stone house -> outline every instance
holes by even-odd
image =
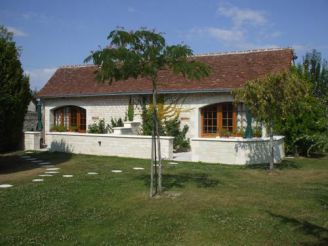
[[[188,137],[191,139],[220,137],[221,130],[225,129],[232,132],[245,126],[245,110],[243,105],[233,106],[232,89],[242,86],[246,81],[258,78],[269,74],[288,70],[292,64],[293,56],[293,50],[289,48],[278,48],[276,49],[254,50],[249,51],[211,54],[197,55],[193,58],[210,65],[212,71],[209,77],[199,80],[189,80],[181,76],[177,76],[169,71],[161,71],[159,75],[158,88],[159,95],[163,95],[165,103],[170,103],[174,98],[178,98],[178,103],[181,110],[180,117],[181,125],[189,125]],[[50,146],[51,138],[48,134],[54,125],[64,125],[67,129],[77,131],[82,134],[86,132],[89,125],[101,119],[109,123],[111,119],[125,118],[129,102],[133,102],[135,109],[135,121],[141,121],[141,112],[140,101],[151,96],[152,87],[150,81],[142,78],[114,82],[110,85],[99,83],[95,78],[96,67],[92,65],[83,65],[79,66],[67,66],[59,68],[37,95],[42,101],[44,108],[44,119],[45,143]]]

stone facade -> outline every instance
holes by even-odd
[[[86,121],[87,126],[103,118],[108,123],[110,123],[111,119],[125,118],[127,112],[130,96],[108,96],[106,97],[78,97],[66,98],[46,99],[43,101],[44,107],[45,123],[44,125],[46,133],[50,131],[54,121],[54,117],[53,113],[56,108],[71,105],[78,106],[86,110]],[[187,134],[187,138],[200,137],[200,111],[202,107],[215,103],[228,102],[232,102],[233,100],[231,93],[198,93],[196,94],[182,94],[166,95],[165,97],[164,104],[167,105],[173,102],[175,103],[180,112],[181,128],[185,125],[189,125],[189,130]],[[142,96],[132,96],[132,101],[135,106],[134,114],[135,112],[134,121],[141,121],[141,106]],[[244,110],[239,105],[237,113],[237,126],[240,127],[246,125]]]

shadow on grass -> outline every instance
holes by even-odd
[[[288,224],[294,227],[294,229],[301,231],[303,234],[312,236],[316,238],[317,239],[315,242],[311,243],[303,243],[300,245],[319,245],[321,246],[328,245],[328,229],[325,228],[314,224],[307,221],[303,221],[293,218],[268,212],[271,216],[279,220],[284,224]]]
[[[185,187],[188,183],[192,183],[196,184],[197,187],[202,188],[216,187],[217,185],[222,184],[219,180],[210,178],[209,175],[201,173],[197,173],[193,174],[189,173],[183,173],[181,174],[164,174],[162,178],[163,182],[163,187],[168,190],[168,189],[175,188],[181,188]],[[146,186],[150,186],[150,176],[148,175],[142,175],[137,177],[139,179],[143,180]]]
[[[298,169],[302,167],[303,166],[299,163],[298,163],[291,161],[287,160],[283,160],[281,163],[277,164],[274,165],[274,169],[280,170],[291,169]],[[245,166],[245,168],[250,169],[257,169],[268,170],[269,168],[269,164],[265,164],[267,163],[263,164],[257,164],[249,165]]]
[[[37,152],[26,154],[22,152],[15,152],[11,153],[0,155],[0,174],[8,174],[23,171],[31,170],[39,167],[42,166],[29,160],[23,159],[20,157],[23,155],[27,155],[42,161],[46,162],[50,162],[51,165],[58,165],[67,161],[72,158],[72,154],[68,153],[50,152]]]

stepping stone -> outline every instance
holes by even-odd
[[[37,163],[44,162],[42,160],[32,160],[33,163]]]
[[[35,152],[29,151],[25,151],[25,153],[30,154]]]
[[[9,188],[13,186],[14,185],[8,184],[0,184],[0,188]]]
[[[45,174],[58,174],[60,172],[56,171],[46,171]]]
[[[137,170],[144,170],[144,168],[140,167],[135,167],[132,169]]]
[[[25,160],[34,161],[38,160],[39,159],[33,158],[29,158]]]
[[[180,163],[174,162],[170,162],[167,164],[174,165],[178,165]]]
[[[28,159],[32,157],[30,156],[20,156],[20,158],[24,159]]]
[[[112,170],[113,173],[121,173],[123,171],[121,170]]]
[[[52,163],[49,162],[42,162],[38,164],[42,165],[48,165]]]
[[[42,165],[38,164],[42,167],[47,168],[52,168],[56,166],[52,165]]]
[[[37,176],[44,177],[52,177],[54,175],[50,174],[41,174]]]
[[[51,167],[53,168],[48,168],[45,170],[50,171],[55,171],[61,169],[59,168],[55,168]]]
[[[98,173],[96,172],[89,172],[86,174],[91,175],[98,175]]]
[[[68,178],[73,177],[73,175],[63,175],[63,177]]]
[[[43,179],[33,179],[32,182],[43,182],[45,180]]]

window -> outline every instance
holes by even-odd
[[[57,126],[63,126],[68,130],[66,131],[71,131],[86,132],[86,110],[82,108],[75,106],[67,106],[56,109],[54,112],[54,125]]]
[[[221,129],[224,129],[232,133],[232,132],[236,130],[236,111],[234,105],[230,102],[225,102],[227,103],[222,103],[211,105],[204,107],[201,111],[201,136],[208,137],[213,137],[220,136]]]

